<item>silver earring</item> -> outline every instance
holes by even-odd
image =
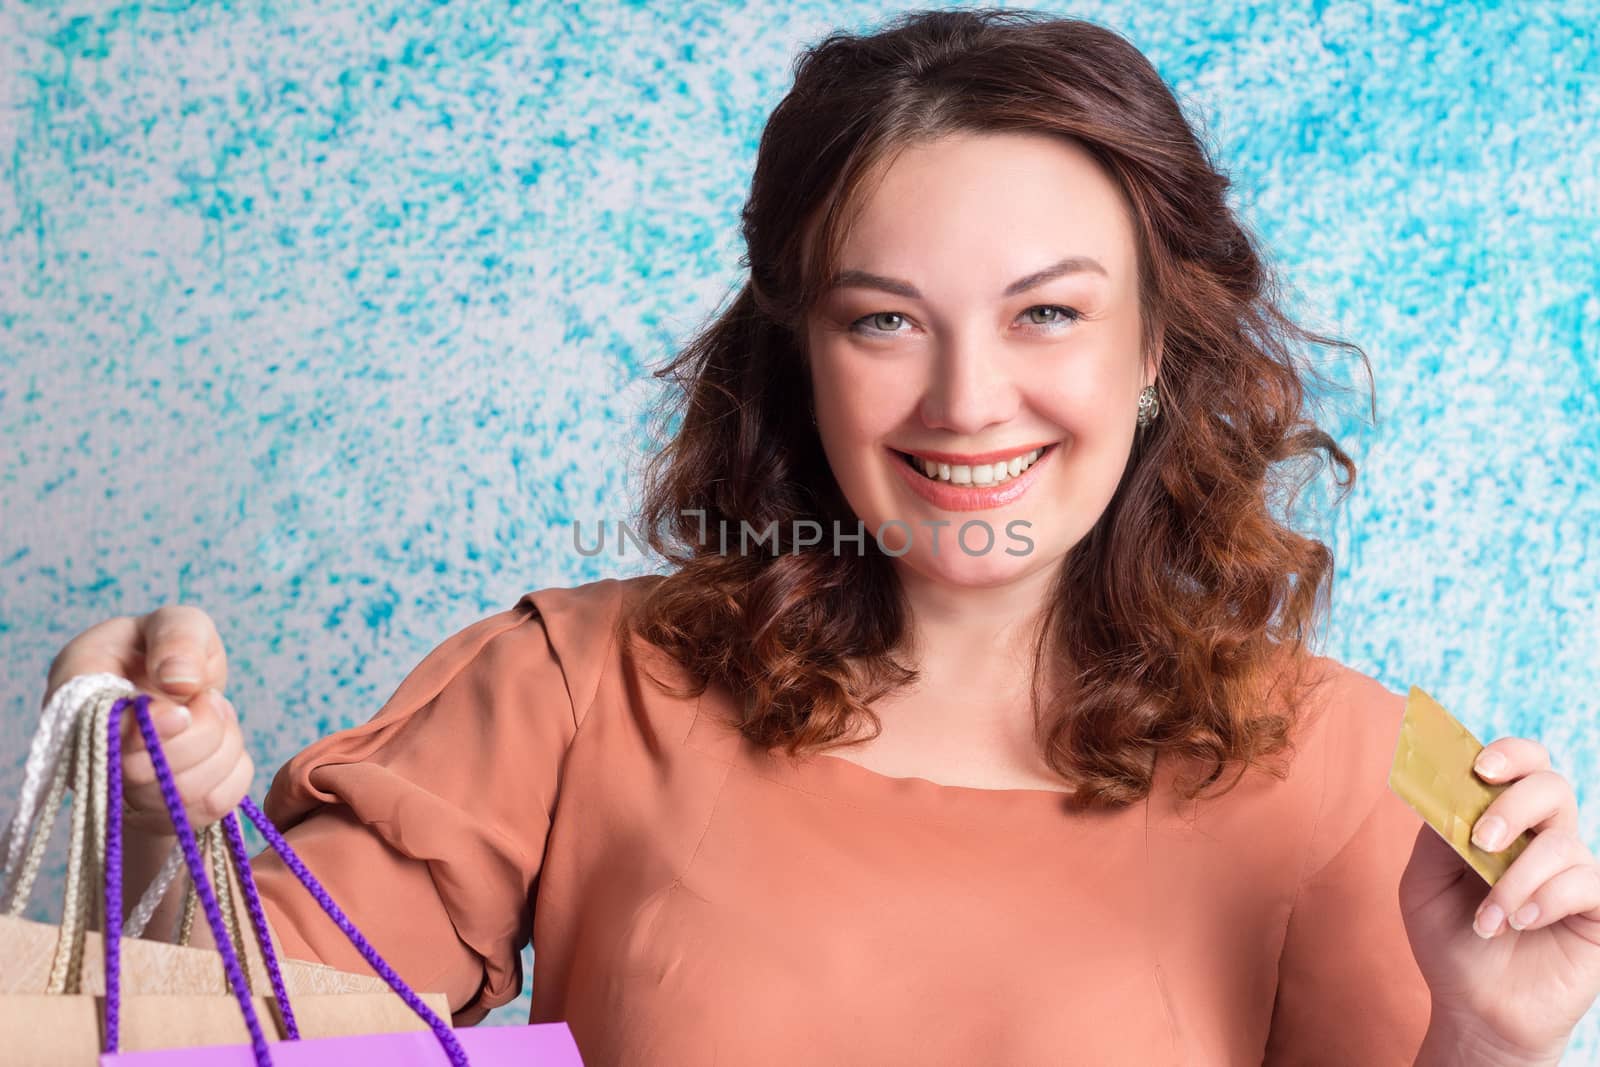
[[[1160,408],[1156,390],[1154,385],[1148,385],[1142,389],[1138,399],[1137,426],[1143,428],[1154,422],[1159,415]]]

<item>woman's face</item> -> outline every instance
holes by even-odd
[[[862,209],[840,253],[838,278],[807,319],[807,341],[818,431],[834,476],[853,511],[900,565],[941,583],[965,586],[1003,585],[1055,567],[1102,515],[1125,469],[1135,434],[1138,392],[1154,380],[1159,361],[1141,356],[1135,235],[1122,192],[1083,149],[1063,139],[1026,133],[962,134],[913,147],[894,158],[878,183],[864,185]],[[842,541],[839,552],[857,552],[854,541]]]

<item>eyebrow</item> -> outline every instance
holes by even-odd
[[[1093,272],[1109,278],[1109,273],[1098,260],[1085,256],[1069,256],[1014,281],[1001,293],[1003,297],[1015,296],[1061,276],[1073,273]],[[825,288],[825,293],[838,288],[867,288],[880,290],[911,299],[923,299],[921,292],[909,282],[860,270],[845,270],[834,277]]]

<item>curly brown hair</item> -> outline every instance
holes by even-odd
[[[627,611],[621,625],[671,653],[704,688],[718,682],[739,698],[739,730],[754,743],[796,754],[857,741],[863,723],[882,729],[869,704],[917,677],[897,656],[909,616],[888,556],[872,545],[860,556],[812,550],[788,533],[797,521],[854,523],[811,424],[804,321],[829,278],[866,176],[903,147],[953,133],[1019,131],[1066,137],[1089,152],[1127,195],[1136,232],[1143,331],[1163,339],[1159,420],[1141,433],[1106,512],[1061,563],[1034,651],[1033,704],[1037,738],[1049,765],[1074,787],[1068,802],[1081,810],[1120,808],[1149,794],[1157,756],[1202,762],[1191,799],[1237,762],[1239,774],[1292,744],[1312,640],[1332,589],[1332,552],[1273,516],[1274,505],[1289,507],[1329,458],[1343,497],[1355,480],[1354,462],[1307,414],[1307,375],[1323,380],[1293,352],[1296,342],[1362,350],[1297,326],[1281,310],[1276,281],[1224,197],[1230,182],[1213,164],[1167,85],[1133,44],[1101,25],[1026,12],[971,9],[906,13],[872,35],[833,34],[799,55],[793,86],[766,123],[742,220],[749,277],[730,305],[655,375],[678,386],[664,418],[682,422],[647,463],[640,521],[652,548],[672,565]],[[724,552],[707,530],[769,531],[778,535],[769,552]],[[1066,689],[1042,693],[1040,662],[1069,665]]]

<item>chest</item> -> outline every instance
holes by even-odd
[[[752,746],[714,715],[683,720],[591,719],[568,756],[536,896],[533,1019],[569,1021],[588,1064],[819,1063],[1207,1065],[1259,1061],[1267,1032],[1284,914],[1296,866],[1274,852],[1264,823],[1283,818],[1281,805],[1251,803],[1240,824],[1172,818],[1142,803],[1113,812],[1075,813],[1054,792],[936,786],[926,762],[898,777],[822,756],[796,762]]]
[[[1031,713],[1024,698],[982,701],[971,695],[955,693],[937,697],[921,694],[895,697],[872,705],[883,727],[876,736],[828,750],[828,754],[889,778],[920,778],[940,784],[980,789],[1022,789],[1070,792],[1070,785],[1047,763],[1034,736]]]
[[[816,796],[743,770],[729,767],[701,810],[667,801],[692,821],[694,833],[616,833],[591,836],[579,856],[553,857],[548,901],[541,895],[537,931],[535,1014],[569,1020],[589,1063],[1034,1063],[1158,1064],[1211,1062],[1178,1055],[1183,1016],[1207,1005],[1175,1005],[1162,972],[1163,938],[1174,898],[1192,907],[1196,895],[1152,875],[1140,809],[1103,816],[1066,816],[1045,805],[1015,810],[1013,818],[916,818],[835,797]],[[1232,925],[1228,936],[1270,962],[1270,939]],[[1271,995],[1253,1007],[1260,1019],[1232,1017],[1229,1025],[1263,1026]],[[1250,904],[1238,900],[1216,914],[1249,915]],[[1208,978],[1208,997],[1230,982],[1226,974]]]

